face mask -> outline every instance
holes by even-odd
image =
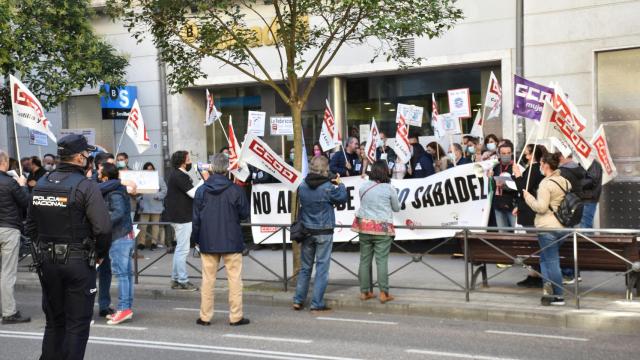
[[[544,171],[541,165],[540,170],[540,172],[542,176],[546,176]]]
[[[413,157],[414,153],[414,148],[415,147],[411,146],[410,151],[410,152]]]
[[[319,150],[314,150],[314,156],[321,156],[321,151]]]
[[[118,169],[122,169],[126,168],[126,162],[124,161],[117,161],[117,164],[116,165]]]
[[[230,154],[229,156],[229,153],[225,153],[227,152],[223,153],[227,159],[228,157],[229,159]]]
[[[54,170],[55,170],[55,165],[51,164],[45,164],[44,167],[45,170],[49,172],[50,172]]]
[[[455,154],[451,153],[448,153],[447,156],[452,162],[455,162],[456,159]]]
[[[192,163],[187,163],[185,167],[185,169],[187,172],[191,171],[192,167]]]
[[[500,158],[501,163],[504,165],[508,165],[511,161],[511,156],[507,155],[501,155]]]
[[[376,147],[383,147],[384,145],[384,141],[382,139],[378,139],[376,143]]]
[[[294,161],[294,153],[290,153],[289,157],[291,161]]]
[[[496,144],[494,143],[488,143],[487,145],[487,149],[490,151],[495,151],[496,149]]]
[[[468,146],[467,148],[467,152],[470,154],[475,154],[476,151],[475,146]]]

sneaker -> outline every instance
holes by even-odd
[[[131,309],[124,309],[126,310],[118,311],[114,314],[113,314],[107,323],[109,325],[117,325],[121,323],[132,319],[133,315],[133,313]]]
[[[99,316],[101,317],[105,317],[108,319],[110,319],[111,315],[112,315],[116,312],[115,311],[113,308],[109,307],[110,308],[104,309],[99,311]]]
[[[250,323],[250,321],[248,318],[244,318],[243,316],[243,318],[236,322],[230,322],[229,325],[232,326],[239,326],[246,325]]]
[[[30,322],[32,318],[23,316],[22,315],[18,310],[15,314],[9,316],[3,317],[2,318],[2,324],[5,325],[17,324]]]
[[[543,296],[545,297],[549,297],[553,296],[553,287],[551,283],[547,282],[546,281],[543,285]]]
[[[518,287],[531,288],[542,288],[543,284],[542,278],[538,277],[529,276],[528,275],[526,279],[519,282],[517,284]]]
[[[555,306],[563,306],[565,305],[565,301],[564,298],[560,297],[555,297],[551,300],[550,305]]]
[[[564,298],[555,296],[551,296],[549,297],[542,297],[541,300],[541,305],[544,306],[564,306],[565,304]]]
[[[152,243],[150,247],[151,252],[152,251],[157,249],[158,247],[158,245],[154,243]]]
[[[575,284],[575,277],[572,278],[568,277],[564,277],[563,275],[563,284],[566,285],[570,285]],[[578,282],[580,282],[582,281],[581,277],[578,277]]]
[[[198,287],[193,284],[189,282],[185,282],[187,283],[178,283],[178,290],[185,291],[191,291],[191,292],[200,290],[198,288]]]
[[[171,289],[175,290],[180,289],[180,283],[179,283],[176,281],[172,280],[171,283]]]

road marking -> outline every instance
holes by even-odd
[[[193,308],[174,308],[174,310],[179,311],[186,311],[199,312],[200,310],[201,309]],[[214,313],[223,313],[228,314],[229,312],[230,311],[220,310],[214,310]]]
[[[334,360],[360,360],[355,358],[342,357],[301,353],[273,351],[244,348],[213,346],[183,343],[178,343],[127,339],[123,338],[97,337],[91,336],[88,343],[115,346],[156,349],[189,352],[209,353],[258,358],[289,360],[301,359]],[[7,331],[0,330],[0,337],[38,340],[42,340],[43,333],[29,332]]]
[[[459,358],[463,359],[486,360],[519,360],[512,358],[507,358],[491,356],[485,356],[472,354],[458,353],[425,350],[409,349],[404,352],[413,354],[430,355],[445,357]]]
[[[133,326],[115,325],[97,324],[93,324],[90,326],[96,328],[117,329],[126,330],[141,331],[145,331],[149,328],[143,327],[135,327]]]
[[[396,322],[382,321],[372,320],[350,319],[343,318],[321,317],[316,317],[317,320],[328,321],[337,321],[344,322],[363,323],[373,324],[388,325],[398,325],[398,323]]]
[[[551,335],[541,334],[536,334],[516,332],[503,331],[491,330],[486,330],[485,333],[504,335],[522,336],[527,337],[537,337],[542,338],[562,340],[577,341],[581,341],[585,342],[590,340],[586,338],[571,337]]]
[[[300,339],[290,338],[266,337],[260,336],[253,336],[237,334],[226,334],[222,336],[224,337],[237,338],[241,339],[262,340],[266,341],[285,342],[301,343],[308,344],[314,342],[311,340]]]

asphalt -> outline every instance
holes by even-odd
[[[114,327],[107,326],[104,319],[95,318],[85,359],[107,360],[132,359],[236,359],[249,358],[272,359],[324,359],[333,360],[356,359],[620,359],[635,359],[640,351],[640,337],[636,335],[620,335],[607,332],[499,323],[488,321],[458,320],[394,314],[373,310],[368,312],[341,310],[315,317],[309,311],[296,312],[286,307],[245,304],[245,316],[251,319],[251,324],[243,327],[228,326],[224,297],[219,297],[213,323],[209,328],[196,325],[199,302],[194,299],[163,299],[135,298],[133,321]],[[0,359],[33,359],[39,356],[44,323],[40,308],[39,292],[35,290],[21,290],[17,296],[20,309],[34,318],[30,324],[0,326]]]

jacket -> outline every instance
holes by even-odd
[[[21,187],[14,178],[10,176],[3,171],[0,171],[0,227],[8,228],[21,229],[21,225],[24,213],[29,205],[29,193],[27,187]]]
[[[455,165],[454,166],[453,162],[449,161],[449,164],[447,168],[452,168],[455,166],[467,164],[472,163],[471,160],[465,157],[461,157]]]
[[[179,169],[172,169],[169,175],[167,183],[167,193],[164,202],[165,206],[164,207],[163,220],[168,222],[182,224],[192,222],[193,198],[186,193],[194,188],[193,182],[190,176],[185,172]]]
[[[200,247],[201,253],[239,253],[245,249],[240,220],[249,218],[250,212],[250,207],[244,190],[224,176],[219,174],[212,174],[202,187],[197,189],[194,201],[191,240]]]
[[[340,205],[346,203],[348,198],[346,188],[344,184],[335,186],[330,182],[330,178],[322,175],[311,173],[305,179],[298,189],[298,193],[300,205],[299,219],[306,228],[314,230],[327,230],[335,228],[335,220],[334,205]]]
[[[350,154],[343,150],[335,153],[331,156],[330,161],[330,171],[343,177],[359,175],[362,170],[362,165],[356,153]],[[351,166],[351,170],[347,170],[346,166],[345,155]]]
[[[112,241],[122,238],[132,232],[131,206],[129,196],[126,191],[126,187],[122,185],[120,179],[114,179],[99,184],[100,190],[109,212],[112,229]]]
[[[540,228],[564,228],[557,219],[553,211],[557,210],[560,204],[564,199],[565,195],[563,189],[567,192],[571,190],[571,183],[560,175],[560,170],[556,170],[549,176],[542,180],[538,189],[536,198],[527,197],[525,201],[536,214],[535,219],[535,227]],[[553,181],[557,182],[560,186],[555,183]]]
[[[559,166],[561,176],[568,180],[571,185],[572,192],[576,193],[580,197],[582,197],[582,185],[586,176],[586,171],[576,162],[571,161]]]
[[[413,153],[412,157],[410,161],[412,169],[413,169],[412,173],[411,178],[424,178],[431,175],[435,174],[435,170],[432,157],[427,154],[423,147],[419,144],[413,145]]]
[[[580,196],[583,201],[589,202],[593,202],[597,203],[600,198],[602,190],[602,184],[603,170],[601,165],[596,159],[592,164],[587,171],[586,175],[582,183],[582,192]]]
[[[166,196],[167,192],[167,187],[165,181],[160,176],[159,181],[159,191],[154,194],[143,194],[141,197],[141,205],[143,214],[162,214],[164,209],[164,200]]]
[[[356,217],[380,222],[393,223],[393,216],[392,212],[398,212],[400,208],[397,191],[390,183],[377,183],[373,181],[367,181],[361,185],[359,190],[360,202],[360,207],[356,213]]]
[[[518,196],[518,191],[510,188],[505,184],[503,184],[500,189],[493,178],[491,180],[495,190],[494,192],[492,204],[493,209],[502,211],[506,211],[511,212],[515,208],[516,204],[516,200]],[[499,176],[503,173],[513,174],[513,165],[511,164],[504,166],[501,164],[497,164],[493,170],[494,176]]]
[[[528,191],[536,198],[539,185],[545,177],[540,172],[540,167],[539,163],[535,163],[528,167],[522,172],[522,176],[514,179],[517,187],[519,195],[517,199],[518,214],[517,219],[517,223],[525,227],[534,227],[535,213],[527,204],[522,194],[526,187],[528,177],[529,181]],[[529,171],[533,171],[529,179]]]

